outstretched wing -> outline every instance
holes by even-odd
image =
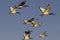
[[[39,8],[42,13],[46,10],[44,8],[40,7]]]
[[[47,30],[46,32],[45,30],[42,34],[42,35],[46,35]]]
[[[24,1],[23,1],[17,6],[23,6],[26,2],[26,0]]]
[[[36,20],[36,24],[39,24],[39,22],[37,18]]]
[[[31,34],[32,30],[26,30],[25,33],[27,34]]]
[[[28,20],[28,22],[32,22],[35,18],[30,18],[32,19]]]
[[[14,8],[12,7],[10,7],[10,11],[13,11]]]
[[[45,10],[45,12],[49,12],[51,8],[50,5],[51,4],[48,4]]]

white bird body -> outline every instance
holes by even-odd
[[[24,34],[24,40],[29,40],[29,34]]]

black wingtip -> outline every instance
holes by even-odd
[[[38,37],[41,38],[41,36]]]
[[[34,38],[30,38],[28,39],[32,39]]]
[[[33,20],[36,18],[31,18]]]
[[[44,35],[47,36],[49,35]]]
[[[11,14],[10,11],[9,14]]]
[[[48,14],[51,15],[55,16],[55,14],[53,13]]]
[[[50,6],[50,4],[47,5]]]
[[[41,27],[41,25],[38,26]]]
[[[31,30],[26,30],[25,33],[30,34],[32,34],[30,33],[34,31]]]
[[[34,17],[31,19],[36,19]]]
[[[16,12],[18,14],[22,14],[20,12]]]

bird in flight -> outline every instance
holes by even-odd
[[[38,36],[43,38],[49,35],[46,35],[47,31],[45,31]]]
[[[44,8],[40,6],[39,8],[41,12],[40,16],[47,15],[56,15],[54,13],[50,13],[48,12],[52,9],[51,8],[49,3],[45,9]]]
[[[20,14],[20,12],[17,12],[17,7],[15,5],[14,7],[10,7],[10,13],[8,14]]]
[[[42,25],[39,25],[39,22],[37,18],[36,21],[32,21],[32,22],[33,27],[37,27]]]
[[[14,14],[20,14],[20,12],[17,12],[17,9],[22,9],[24,7],[30,7],[28,5],[24,5],[26,4],[26,0],[24,1],[23,1],[19,4],[17,5],[19,6],[16,6],[10,7],[10,13],[11,11],[10,15],[11,13]]]
[[[26,30],[24,35],[24,39],[22,40],[28,40],[33,38],[30,37],[31,31],[30,30]]]

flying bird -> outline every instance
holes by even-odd
[[[38,24],[40,23],[39,22],[37,18],[36,21],[32,21],[32,22],[33,27],[42,26]]]
[[[24,35],[24,39],[22,40],[28,40],[33,38],[30,37],[31,31],[30,30],[26,30]]]
[[[56,15],[54,13],[50,13],[48,12],[52,9],[51,8],[49,3],[45,9],[44,8],[40,6],[39,8],[42,14],[40,14],[40,16],[47,15]]]
[[[28,20],[27,19],[23,20],[24,22],[24,24],[31,24],[32,22],[35,18],[32,18]]]
[[[46,35],[47,31],[45,31],[38,36],[43,38],[49,35]]]
[[[23,1],[19,4],[17,5],[19,6],[16,6],[10,7],[10,11],[9,15],[10,14],[12,13],[13,14],[20,14],[20,12],[17,12],[17,9],[22,9],[24,7],[30,7],[28,5],[24,5],[26,4],[26,0],[24,1]]]
[[[30,7],[28,5],[24,5],[26,4],[26,1],[27,0],[23,1],[17,6],[18,9],[22,9],[24,7]]]
[[[10,13],[8,14],[20,14],[20,12],[17,12],[17,7],[15,5],[14,7],[10,7]]]

